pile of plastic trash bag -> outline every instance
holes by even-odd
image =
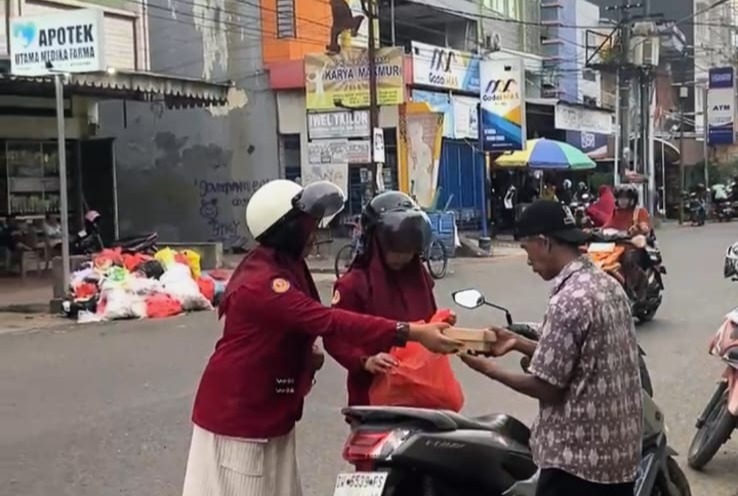
[[[200,264],[200,254],[190,250],[176,251],[165,247],[152,256],[140,253],[124,253],[119,249],[107,249],[98,253],[79,270],[72,274],[70,296],[63,306],[66,314],[80,322],[94,322],[110,320],[137,318],[163,318],[191,311],[212,310],[225,289],[228,274],[222,271],[202,272]]]

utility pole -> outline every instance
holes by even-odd
[[[379,170],[375,155],[375,134],[374,130],[379,127],[379,111],[377,93],[376,54],[377,49],[376,44],[375,26],[376,12],[376,0],[361,0],[363,10],[367,18],[368,24],[368,47],[367,51],[369,75],[369,128],[371,156],[371,185],[372,196],[376,195],[378,188]]]
[[[679,223],[684,224],[684,194],[686,187],[686,182],[684,160],[684,101],[688,96],[688,88],[685,86],[679,86],[679,126],[680,130],[679,139],[680,164],[679,165],[680,180],[679,205]]]
[[[707,81],[702,88],[703,94],[703,153],[704,179],[705,189],[710,192],[709,173],[708,161],[709,155],[708,140],[709,132],[707,114],[708,116],[708,94],[709,90]],[[711,195],[707,195],[707,199],[711,199]]]
[[[620,6],[616,7],[619,11],[620,37],[620,57],[618,69],[618,79],[620,84],[619,93],[620,100],[619,102],[620,142],[621,158],[625,158],[631,154],[624,154],[625,150],[630,148],[630,97],[631,81],[629,72],[627,68],[630,61],[630,41],[632,29],[629,10],[633,7],[626,0],[622,0]],[[628,164],[626,159],[621,164],[621,172],[628,169]]]

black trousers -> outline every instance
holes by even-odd
[[[536,496],[633,496],[634,492],[634,483],[610,484],[601,484],[590,482],[563,471],[556,469],[541,469],[536,492]]]

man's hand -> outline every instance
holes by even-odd
[[[364,364],[364,368],[369,372],[373,374],[385,374],[389,372],[398,365],[397,360],[389,354],[385,353],[379,353],[379,354],[369,357]]]
[[[312,367],[313,371],[317,371],[321,369],[324,364],[325,360],[325,356],[321,349],[317,345],[313,345],[312,351],[311,362]]]
[[[496,341],[493,346],[490,353],[491,356],[498,357],[502,356],[516,349],[518,342],[518,336],[514,333],[504,328],[490,327],[489,331],[493,332],[496,336]]]
[[[463,362],[472,369],[484,375],[488,375],[488,374],[495,366],[492,360],[480,356],[476,356],[469,353],[463,353],[459,355]]]
[[[445,336],[442,331],[450,327],[448,323],[440,322],[441,323],[413,324],[409,324],[409,340],[418,342],[430,351],[437,353],[447,354],[454,353],[463,347],[463,343],[457,340]]]

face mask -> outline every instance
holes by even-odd
[[[618,208],[623,209],[624,209],[628,208],[630,203],[629,199],[625,198],[618,198],[617,202]]]

